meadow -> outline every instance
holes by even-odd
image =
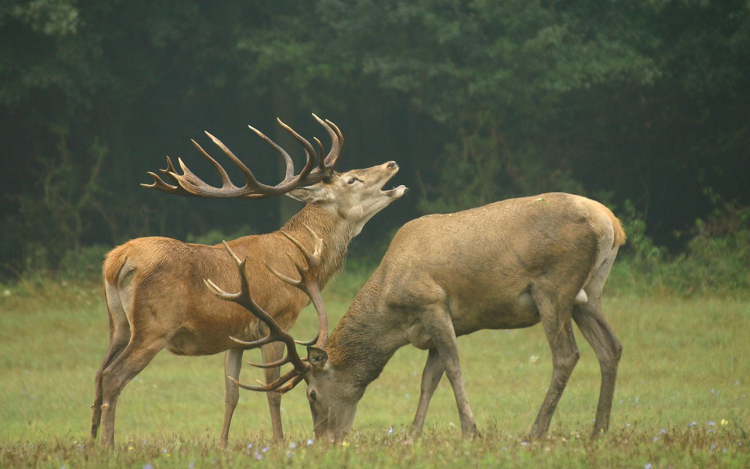
[[[107,316],[98,284],[49,281],[0,287],[0,467],[132,467],[136,468],[265,467],[557,467],[750,467],[747,430],[750,426],[750,356],[747,337],[750,330],[750,302],[743,299],[633,294],[605,295],[604,311],[625,348],[620,366],[609,434],[595,440],[590,438],[599,390],[599,367],[594,353],[576,328],[581,357],[563,396],[546,440],[529,442],[525,439],[545,394],[551,372],[550,352],[541,327],[511,331],[485,331],[458,339],[467,391],[483,437],[470,441],[462,440],[454,398],[447,379],[443,379],[430,406],[424,437],[414,440],[407,434],[418,400],[421,373],[427,353],[407,346],[398,352],[361,400],[352,433],[345,443],[335,446],[313,441],[311,420],[302,385],[285,396],[281,406],[287,441],[273,445],[265,396],[243,391],[232,425],[228,450],[215,449],[223,415],[223,355],[185,358],[163,352],[125,389],[119,402],[115,451],[105,452],[89,442],[93,379],[107,346]],[[324,294],[333,325],[343,315],[354,291],[345,273]],[[311,338],[317,326],[313,309],[305,310],[292,331],[297,338]],[[247,383],[262,378],[259,371],[246,365],[240,377]],[[247,352],[247,359],[259,359],[258,352]]]

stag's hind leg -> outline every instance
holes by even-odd
[[[564,305],[556,304],[545,294],[535,293],[533,296],[539,310],[542,324],[552,352],[553,368],[551,382],[541,408],[529,436],[534,439],[543,437],[547,432],[553,415],[571,374],[579,358],[579,353],[573,333],[571,317],[573,298]]]
[[[432,347],[429,353],[422,377],[420,398],[417,411],[411,429],[413,435],[418,436],[421,434],[430,401],[444,373],[444,368],[437,349]]]
[[[146,367],[159,351],[163,349],[168,343],[168,338],[152,334],[144,334],[140,336],[134,335],[128,345],[122,352],[102,373],[101,377],[102,399],[102,433],[101,438],[103,446],[112,447],[114,443],[115,419],[116,406],[119,396],[126,385],[131,380]]]
[[[589,298],[589,302],[575,307],[573,313],[573,318],[584,336],[594,350],[600,363],[602,377],[600,393],[593,433],[593,437],[608,430],[618,367],[623,348],[622,345],[605,319],[601,306],[601,296],[603,287],[617,252],[616,248],[595,274],[585,289]]]
[[[594,436],[608,430],[617,374],[618,366],[622,351],[622,345],[606,321],[601,311],[600,301],[597,299],[583,305],[579,305],[574,309],[573,318],[586,339],[590,343],[596,354],[599,361],[602,375],[600,393],[593,433]]]
[[[116,290],[111,289],[107,286],[106,298],[109,316],[110,342],[107,352],[103,361],[95,376],[95,400],[92,406],[93,414],[92,418],[91,435],[92,440],[96,439],[102,415],[102,375],[105,369],[119,356],[129,343],[131,334],[130,326]]]

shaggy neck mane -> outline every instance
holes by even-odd
[[[310,248],[314,245],[310,235],[305,226],[311,228],[320,238],[324,239],[320,276],[321,288],[332,278],[336,275],[343,266],[346,259],[349,243],[353,237],[348,229],[349,223],[317,204],[307,204],[301,211],[296,214],[285,224],[281,230],[289,234]]]

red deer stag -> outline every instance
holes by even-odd
[[[544,437],[569,377],[579,357],[571,320],[575,321],[597,355],[603,375],[593,435],[608,429],[617,371],[622,346],[605,320],[601,306],[602,290],[625,234],[618,219],[602,204],[580,196],[552,193],[531,197],[508,200],[453,214],[426,216],[406,224],[397,233],[381,263],[326,342],[319,341],[315,347],[308,347],[308,361],[286,374],[286,378],[259,388],[242,387],[258,390],[288,389],[303,379],[307,382],[307,395],[312,412],[316,437],[342,440],[352,427],[357,405],[369,383],[376,379],[396,350],[407,344],[429,351],[422,379],[420,398],[412,429],[416,435],[421,432],[431,397],[445,371],[454,391],[464,436],[474,436],[477,430],[464,388],[456,338],[483,329],[509,329],[530,327],[541,321],[552,352],[553,369],[551,383],[529,437]],[[294,343],[286,340],[291,355]]]
[[[110,325],[110,345],[96,376],[91,435],[94,440],[101,423],[103,445],[109,447],[114,444],[115,410],[119,395],[128,382],[147,366],[163,347],[176,354],[194,356],[225,352],[225,414],[219,445],[226,447],[231,419],[239,397],[236,381],[240,372],[244,347],[228,337],[249,341],[260,338],[265,326],[239,306],[219,300],[208,292],[202,282],[205,277],[239,285],[232,259],[222,247],[191,244],[168,238],[148,237],[131,240],[109,252],[103,266],[105,293]],[[395,162],[344,173],[334,171],[344,143],[340,130],[333,123],[314,117],[330,135],[333,147],[325,158],[321,142],[316,138],[317,152],[310,143],[279,120],[280,125],[304,147],[308,162],[296,176],[291,158],[282,148],[256,129],[250,128],[270,145],[287,163],[286,179],[273,187],[260,183],[243,163],[215,137],[208,135],[243,173],[247,183],[241,187],[235,186],[222,166],[193,141],[201,154],[212,163],[221,176],[222,187],[210,186],[197,177],[178,159],[183,174],[178,173],[167,157],[167,169],[161,171],[167,182],[151,172],[155,183],[144,186],[174,194],[213,198],[260,198],[283,194],[306,203],[305,207],[288,221],[280,231],[268,234],[244,237],[228,243],[236,253],[246,257],[251,268],[262,266],[262,260],[271,261],[282,272],[291,272],[301,254],[285,236],[290,235],[305,245],[313,241],[305,226],[309,226],[325,240],[319,268],[320,288],[340,269],[346,256],[348,245],[370,218],[405,193],[404,185],[390,190],[381,189],[399,170]],[[294,324],[302,309],[309,301],[306,295],[286,285],[267,271],[255,276],[249,288],[283,330],[287,330]],[[283,439],[280,413],[280,393],[267,393],[275,440]],[[263,362],[274,364],[283,354],[283,344],[273,343],[262,348]],[[275,381],[279,375],[278,365],[265,369],[266,380]]]

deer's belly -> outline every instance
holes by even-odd
[[[258,331],[258,324],[252,323],[239,328],[225,327],[204,328],[181,327],[169,341],[166,347],[170,352],[179,355],[197,356],[214,354],[223,352],[229,349],[241,347],[238,343],[231,339],[230,336],[241,340],[248,341],[256,340],[262,337],[261,333],[266,331]]]
[[[515,298],[485,298],[465,299],[452,305],[451,310],[455,332],[459,336],[485,329],[514,329],[530,327],[540,322],[539,312],[530,294],[524,292]]]

